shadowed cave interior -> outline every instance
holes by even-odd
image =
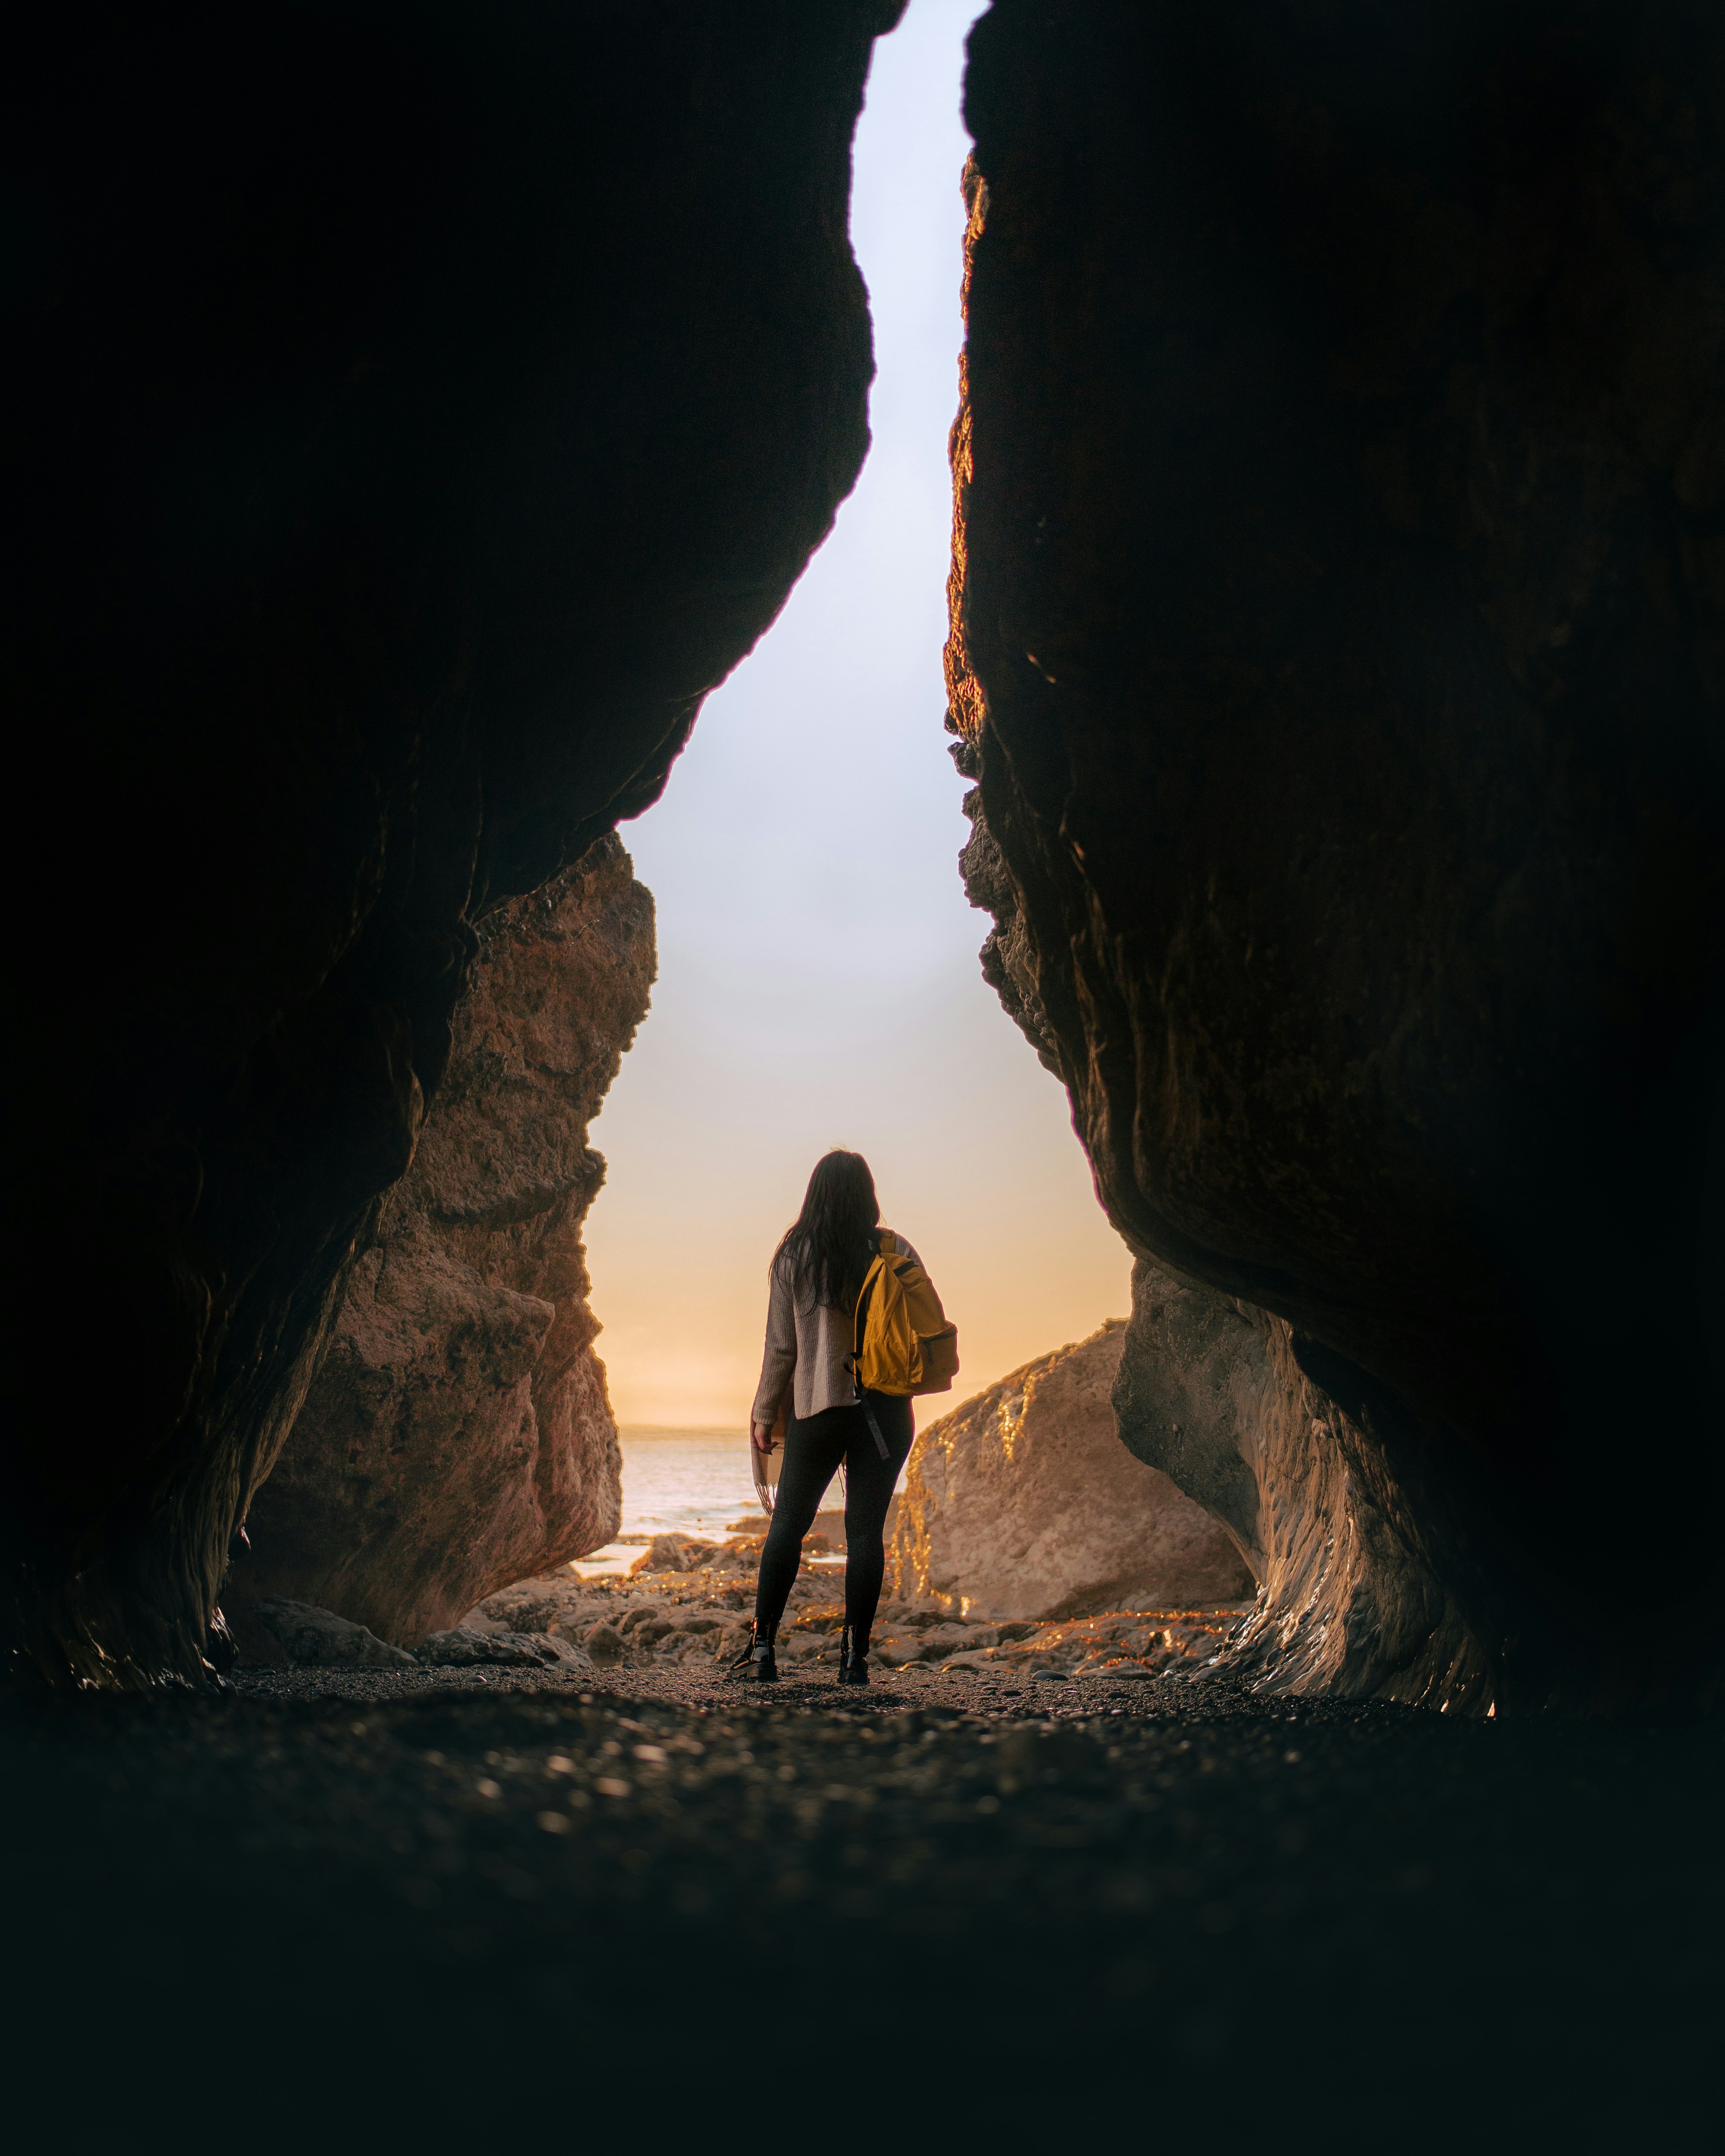
[[[1717,1752],[1725,879],[1725,32],[1701,5],[1217,6],[996,0],[971,33],[947,726],[970,793],[965,888],[992,919],[983,971],[1070,1101],[1101,1202],[1136,1261],[1111,1396],[1119,1439],[1189,1502],[1255,1599],[1214,1662],[1095,1701],[741,1699],[721,1680],[567,1666],[427,1675],[403,1651],[616,1532],[619,1463],[579,1232],[604,1168],[586,1137],[652,984],[653,911],[615,830],[656,798],[706,696],[768,627],[862,467],[872,366],[867,299],[847,240],[850,136],[893,0],[654,0],[644,6],[65,9],[28,31],[7,152],[17,217],[13,691],[30,906],[14,942],[12,1363],[3,1472],[13,1897],[32,1938],[28,2028],[56,2049],[94,1933],[134,1992],[110,2054],[116,2088],[162,2035],[147,1994],[190,1999],[239,1953],[275,2016],[329,1963],[359,1971],[382,2041],[413,2052],[458,1994],[478,2035],[659,2065],[636,1987],[665,1942],[776,1991],[803,1956],[834,1982],[781,2010],[804,2091],[852,1984],[903,1996],[904,2069],[936,2107],[930,2018],[978,2069],[1002,2131],[1076,2100],[1013,2061],[989,1999],[1060,1976],[1050,2057],[1099,2050],[1083,2101],[1100,2121],[1148,2075],[1168,2121],[1200,2124],[1234,2061],[1250,1973],[1358,1993],[1361,2087],[1401,2102],[1408,2042],[1465,1994],[1492,2029],[1491,2132],[1688,2118],[1718,1876],[1697,1801]],[[396,1661],[225,1678],[281,1597],[365,1625]],[[1254,2131],[1299,2045],[1284,2021],[1238,2085]],[[1607,1971],[1635,1973],[1610,2068],[1589,2066]],[[724,2041],[684,2030],[675,2086],[723,2079]],[[485,2075],[461,2061],[444,2115],[483,2132]]]

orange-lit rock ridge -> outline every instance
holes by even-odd
[[[954,504],[951,561],[947,580],[948,635],[942,652],[949,728],[972,742],[980,736],[984,715],[980,687],[971,670],[964,640],[965,535],[966,506],[973,470],[968,359],[962,349],[958,362],[959,391],[957,413],[950,432],[948,447]],[[987,213],[987,186],[972,158],[966,161],[962,185],[967,214],[960,298],[967,316],[976,244],[984,228]]]

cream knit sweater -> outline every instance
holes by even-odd
[[[771,1280],[762,1374],[750,1416],[753,1424],[772,1425],[782,1404],[799,1421],[833,1407],[851,1404],[859,1398],[853,1368],[853,1311],[827,1306],[806,1309],[797,1306],[786,1260],[776,1264]],[[896,1250],[921,1265],[920,1257],[902,1236],[895,1236]]]

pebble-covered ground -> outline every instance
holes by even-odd
[[[506,1635],[518,1641],[520,1659],[556,1659],[572,1650],[607,1671],[729,1666],[748,1648],[761,1537],[736,1537],[720,1545],[674,1532],[654,1537],[628,1578],[582,1577],[574,1567],[517,1584],[487,1599],[454,1631],[436,1635],[442,1653],[471,1654],[476,1634]],[[873,1672],[976,1676],[988,1699],[1015,1697],[1036,1680],[1143,1681],[1214,1663],[1247,1607],[1111,1610],[1040,1620],[990,1621],[956,1613],[932,1599],[884,1603],[870,1641]],[[793,1584],[776,1648],[784,1675],[831,1673],[839,1659],[844,1618],[842,1560],[816,1554]],[[809,1538],[824,1553],[825,1537]]]
[[[1218,1677],[1025,1679],[1009,1697],[991,1672],[904,1673],[856,1691],[812,1668],[769,1691],[688,1659],[586,1678],[536,1670],[252,1672],[223,1698],[78,1702],[3,1715],[12,2117],[33,2127],[18,2145],[95,2148],[501,2148],[549,2134],[570,2148],[644,2141],[1021,2148],[1690,2148],[1711,2132],[1719,2020],[1718,1732],[1710,1726],[1467,1722],[1387,1707],[1255,1699]]]

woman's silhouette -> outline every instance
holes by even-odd
[[[842,1464],[846,1469],[845,1635],[839,1664],[840,1682],[866,1683],[869,1641],[884,1574],[883,1526],[895,1482],[910,1449],[915,1424],[910,1398],[859,1390],[854,1373],[853,1322],[857,1299],[880,1244],[879,1207],[869,1164],[857,1153],[834,1149],[819,1160],[810,1178],[800,1214],[779,1244],[770,1270],[770,1295],[762,1376],[752,1412],[751,1440],[763,1455],[772,1452],[781,1412],[784,1419],[784,1455],[773,1518],[760,1565],[754,1635],[744,1675],[760,1681],[777,1678],[773,1640],[800,1563],[802,1544],[830,1480]],[[897,1248],[915,1256],[901,1237]]]

